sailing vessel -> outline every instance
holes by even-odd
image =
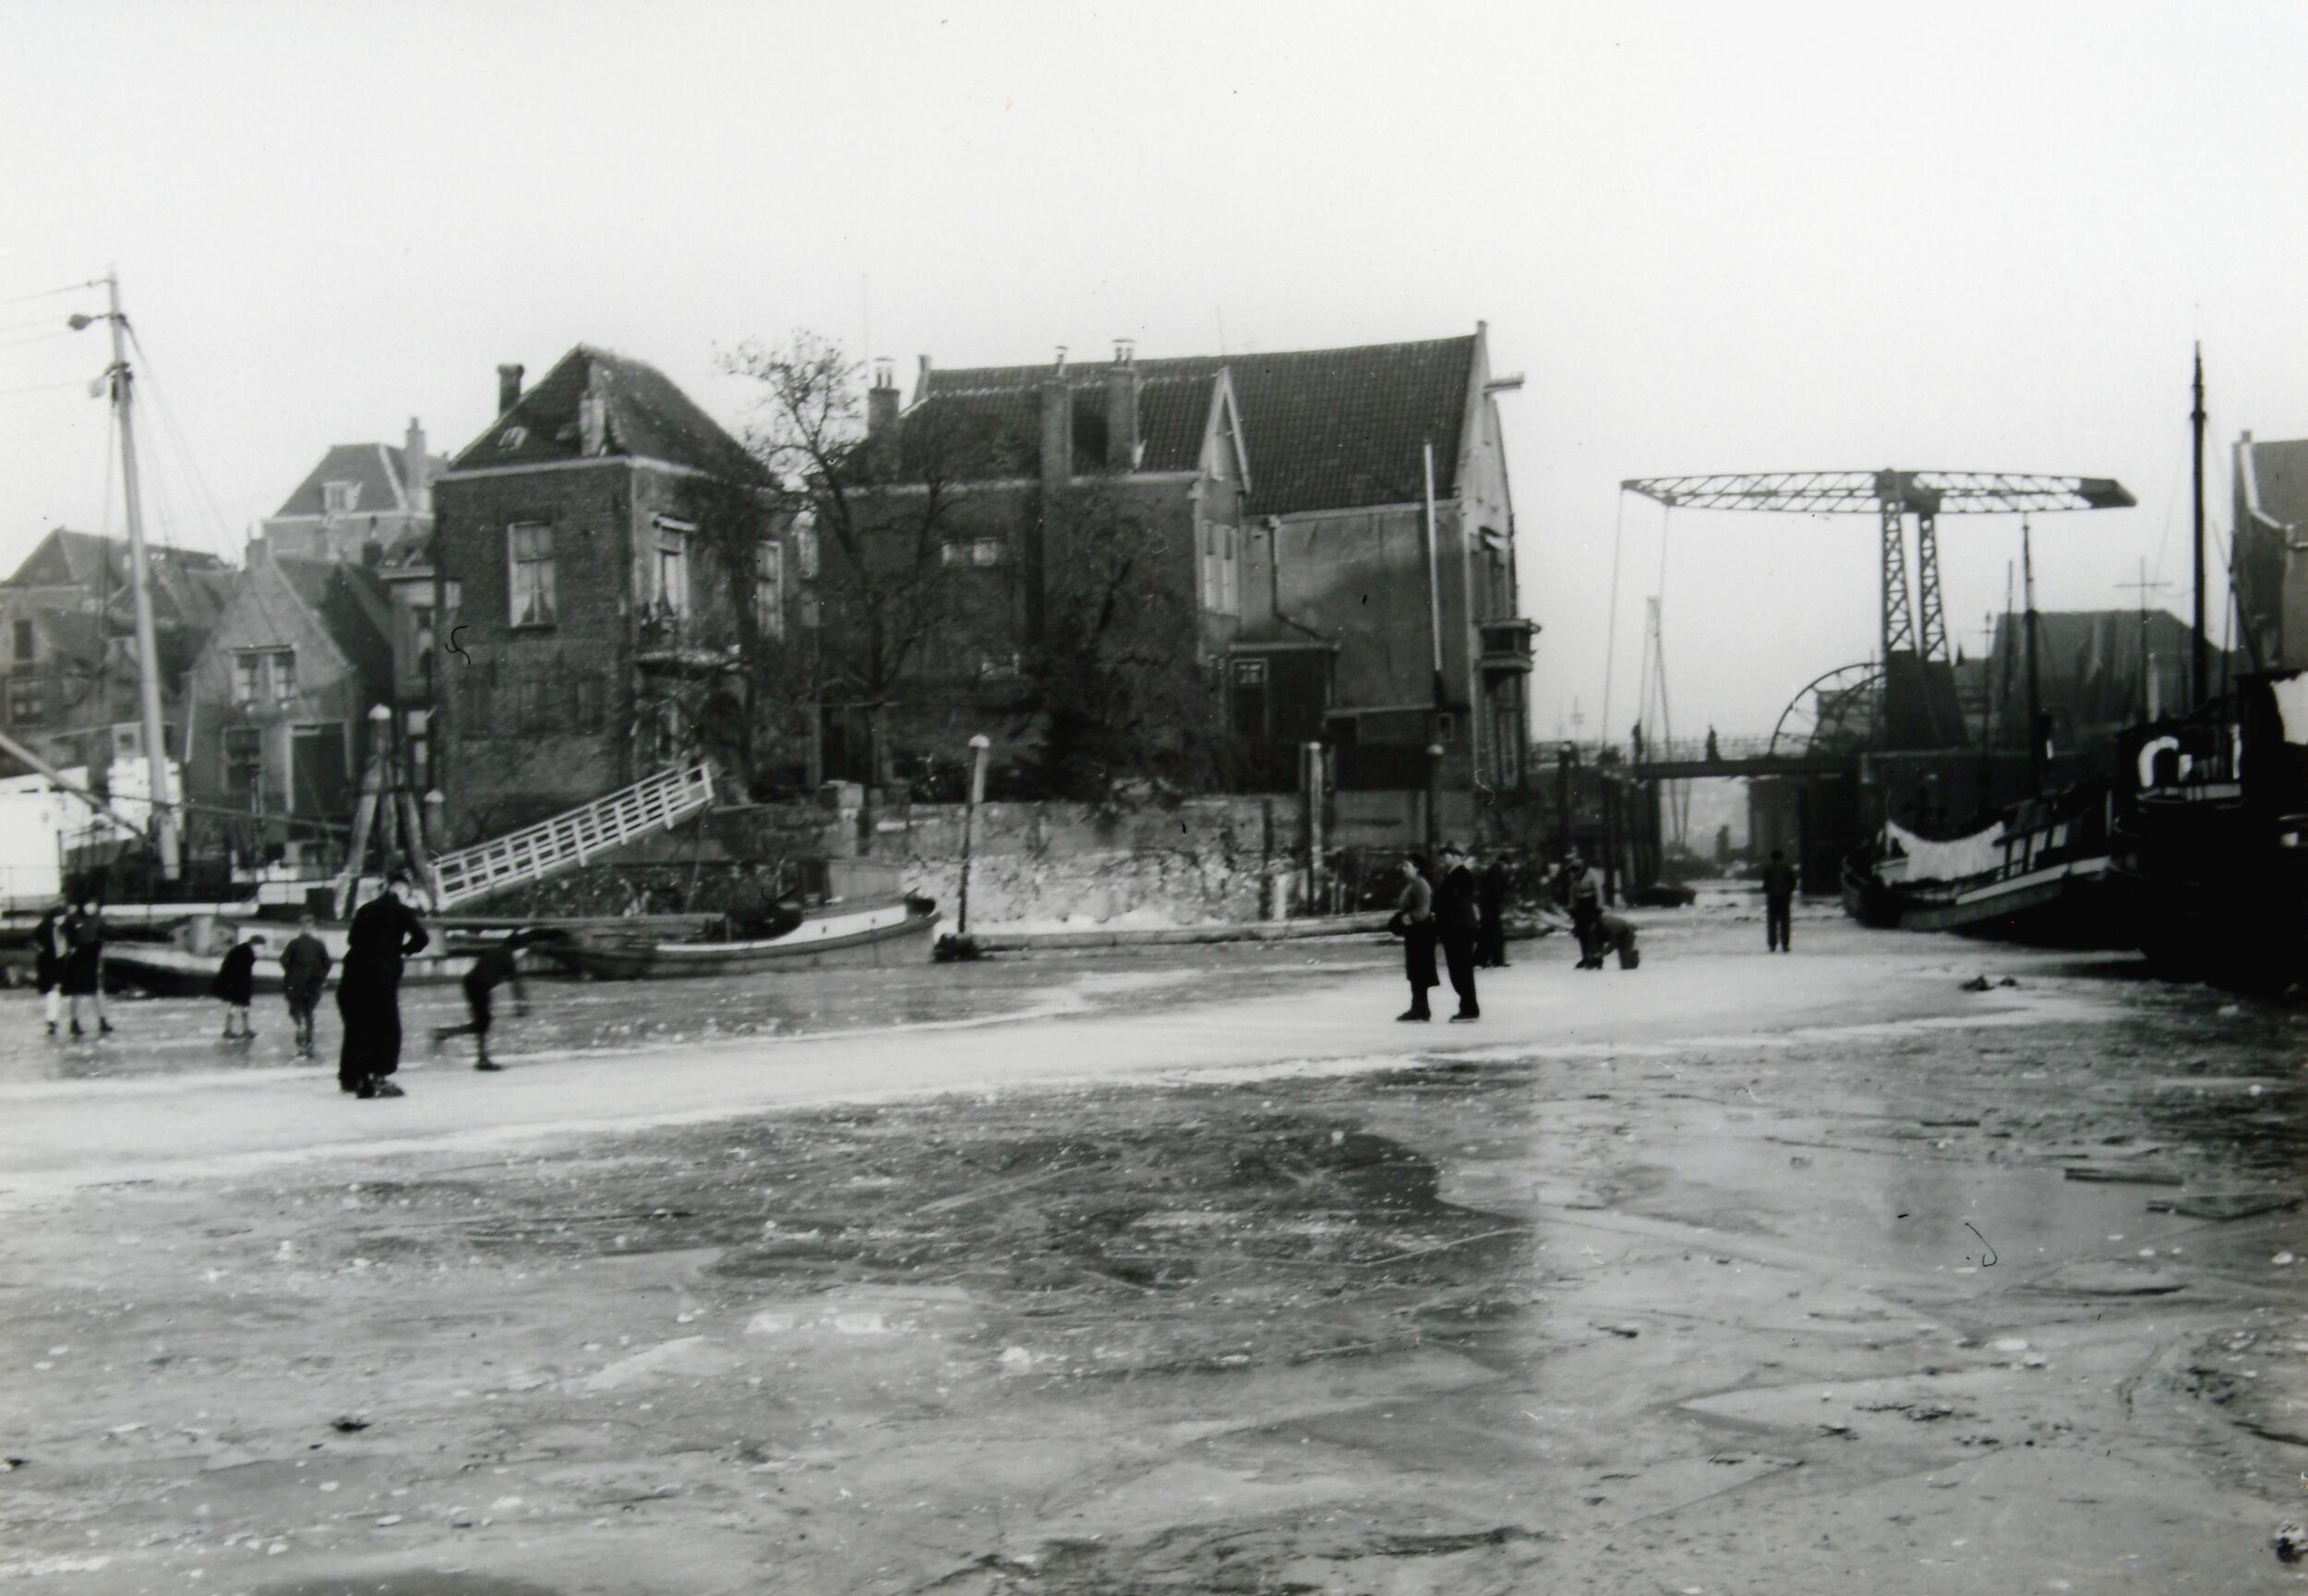
[[[2255,442],[2247,432],[2237,444],[2229,600],[2243,647],[2244,667],[2216,688],[2204,626],[2203,387],[2199,351],[2194,390],[2196,582],[2193,709],[2185,714],[2144,722],[2126,738],[2117,774],[2113,882],[2127,902],[2153,971],[2169,978],[2205,979],[2242,991],[2278,991],[2308,978],[2308,442]]]
[[[1956,836],[1931,839],[1886,818],[1877,840],[1845,858],[1842,874],[1845,912],[1870,927],[1955,931],[2057,945],[2109,947],[2129,946],[2129,936],[2113,918],[2106,887],[2110,858],[2110,793],[2106,780],[2084,781],[2054,793],[2047,786],[2051,757],[2040,682],[2039,646],[2040,619],[2036,602],[2030,532],[2022,518],[2029,797],[2006,808],[1989,823]]]

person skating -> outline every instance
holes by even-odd
[[[1596,942],[1592,968],[1602,969],[1605,953],[1616,953],[1619,968],[1631,971],[1641,965],[1636,930],[1630,922],[1615,913],[1605,911],[1599,915],[1594,933]]]
[[[281,954],[284,996],[294,1026],[298,1056],[309,1059],[314,1051],[314,1019],[332,961],[324,943],[314,934],[315,919],[308,914],[299,918],[298,933],[286,943]]]
[[[61,982],[67,949],[62,928],[68,905],[60,898],[49,907],[33,930],[35,984],[42,999],[47,1036],[56,1037],[62,1003]]]
[[[66,949],[59,980],[69,1008],[70,1034],[76,1039],[85,1035],[80,1020],[81,999],[88,999],[101,1036],[114,1033],[105,1013],[102,992],[102,957],[103,929],[100,911],[92,900],[81,902],[66,917],[61,929]]]
[[[1449,978],[1459,1002],[1458,1012],[1451,1016],[1452,1023],[1469,1023],[1481,1017],[1474,970],[1475,948],[1480,930],[1477,886],[1465,855],[1454,842],[1442,846],[1442,872],[1435,893],[1434,909],[1437,935],[1441,942]]]
[[[492,1023],[493,990],[500,984],[511,982],[519,1015],[527,1014],[527,1002],[518,972],[519,953],[532,939],[526,932],[515,931],[501,942],[482,952],[463,978],[463,985],[471,1018],[466,1025],[436,1028],[432,1033],[432,1046],[437,1052],[451,1038],[469,1034],[476,1038],[476,1071],[496,1072],[504,1067],[489,1059],[487,1043]]]
[[[219,999],[224,1007],[222,1040],[252,1041],[254,1035],[249,1020],[249,1006],[254,993],[254,966],[266,939],[261,935],[252,935],[235,942],[224,954],[210,987],[211,995]]]
[[[1586,863],[1575,849],[1569,857],[1565,868],[1568,903],[1580,952],[1578,968],[1600,968],[1600,955],[1593,947],[1595,924],[1602,912],[1603,880],[1600,871]]]
[[[1510,876],[1504,853],[1494,852],[1479,877],[1477,896],[1480,922],[1476,962],[1479,967],[1500,968],[1506,966],[1503,913],[1510,884]]]
[[[339,1070],[341,1089],[366,1098],[400,1097],[404,1093],[388,1078],[398,1070],[403,1037],[398,990],[405,957],[427,947],[430,937],[404,899],[409,888],[406,877],[396,875],[355,914],[348,929],[346,954],[337,990],[337,1005],[344,1026]]]
[[[1791,952],[1791,912],[1797,883],[1795,870],[1785,860],[1784,850],[1773,849],[1762,872],[1762,886],[1766,903],[1767,952]]]
[[[1389,928],[1403,939],[1405,953],[1405,972],[1411,990],[1411,1007],[1396,1018],[1402,1022],[1424,1022],[1432,1019],[1427,992],[1439,983],[1435,962],[1435,931],[1432,890],[1424,876],[1424,861],[1414,854],[1405,858],[1400,868],[1404,884]]]

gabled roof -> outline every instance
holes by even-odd
[[[58,527],[50,531],[1,585],[15,587],[78,586],[94,592],[126,584],[128,571],[126,540]],[[148,543],[148,553],[158,564],[182,571],[220,571],[228,569],[217,556]]]
[[[326,511],[325,485],[341,482],[355,485],[353,514],[374,514],[409,510],[407,450],[404,446],[379,443],[332,445],[317,466],[280,507],[271,519],[322,516]],[[430,457],[431,475],[448,469],[448,462],[440,457]]]
[[[377,574],[361,565],[271,555],[270,561],[291,589],[312,612],[359,674],[372,702],[383,702],[391,695],[391,617],[390,601]]]
[[[906,412],[900,436],[901,471],[917,480],[932,474],[970,481],[1032,476],[1039,474],[1042,373],[1038,371],[1030,384],[937,393]],[[1135,469],[1144,473],[1193,471],[1198,462],[1220,377],[1217,373],[1147,376],[1141,373],[1138,399],[1138,430],[1141,451]],[[1071,383],[1073,472],[1094,474],[1106,467],[1108,433],[1107,394],[1102,374],[1091,368],[1098,380]]]
[[[1231,375],[1241,414],[1244,447],[1255,474],[1249,507],[1255,513],[1278,514],[1414,502],[1424,495],[1424,445],[1434,444],[1436,494],[1447,498],[1456,492],[1456,473],[1475,357],[1476,337],[1334,349],[1136,361],[1148,388],[1160,381]],[[944,396],[1034,391],[1053,374],[1050,366],[934,369],[929,374],[924,402]],[[1081,390],[1102,387],[1106,367],[1092,365],[1066,368],[1065,378]],[[1151,431],[1142,408],[1141,430]]]
[[[600,393],[605,406],[606,455],[653,459],[709,473],[749,479],[761,474],[751,454],[669,379],[646,363],[580,343],[451,462],[451,472],[573,461],[583,457],[580,405],[588,391]]]

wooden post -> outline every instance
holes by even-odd
[[[968,896],[976,811],[983,798],[989,738],[980,734],[972,737],[969,745],[973,752],[973,768],[966,805],[958,896],[956,935],[968,935]]]

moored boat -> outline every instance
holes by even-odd
[[[1933,840],[1887,822],[1881,840],[1845,862],[1844,891],[1846,912],[1869,926],[1923,930],[1947,930],[2072,946],[2127,946],[2128,936],[2104,889],[2110,863],[2107,792],[2096,784],[2048,800],[2021,803],[1989,826],[1959,837]]]
[[[601,979],[648,979],[811,969],[841,966],[896,966],[927,962],[932,934],[939,918],[934,906],[920,898],[891,904],[830,906],[827,911],[810,914],[791,929],[766,938],[671,941],[596,932],[583,933],[539,948],[540,953],[586,976]]]

